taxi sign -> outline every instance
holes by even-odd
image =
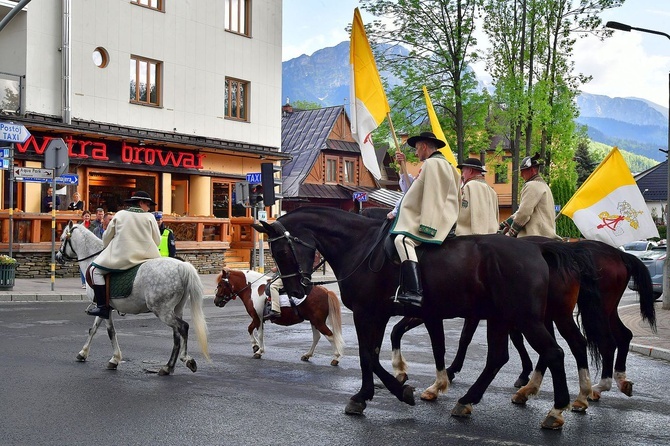
[[[259,184],[262,182],[261,177],[261,173],[259,172],[256,172],[252,173],[247,173],[246,176],[246,181],[250,184]]]
[[[367,201],[367,192],[353,192],[352,197],[353,195],[353,200],[356,200],[360,202],[364,202]]]
[[[0,141],[5,141],[15,143],[22,143],[26,141],[31,135],[29,131],[22,125],[18,124],[4,122],[0,122]]]

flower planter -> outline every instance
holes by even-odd
[[[16,264],[0,264],[0,290],[13,290],[15,283],[15,270]]]

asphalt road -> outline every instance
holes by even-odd
[[[338,367],[330,366],[331,348],[323,338],[311,363],[299,361],[311,343],[311,328],[305,323],[291,327],[267,326],[264,359],[253,359],[246,328],[250,320],[237,300],[224,309],[215,308],[210,298],[205,303],[212,363],[205,362],[194,339],[188,345],[200,368],[193,374],[179,362],[174,375],[164,378],[153,373],[167,361],[172,343],[171,331],[151,314],[115,318],[124,361],[115,372],[104,369],[112,350],[103,329],[96,338],[88,362],[74,361],[93,319],[83,314],[83,302],[35,303],[0,303],[0,396],[0,445],[156,444],[189,445],[404,445],[409,444],[432,445],[539,445],[580,444],[591,445],[670,445],[670,404],[667,398],[670,363],[630,354],[627,373],[635,385],[632,399],[614,390],[607,393],[584,414],[567,413],[563,431],[541,431],[539,424],[553,404],[550,379],[540,394],[523,407],[511,405],[512,385],[519,371],[519,361],[511,350],[511,361],[502,369],[469,420],[450,417],[449,411],[482,369],[486,350],[484,326],[477,331],[464,368],[449,392],[434,403],[419,401],[419,391],[433,383],[434,370],[428,337],[423,327],[406,334],[402,348],[410,367],[410,384],[417,386],[416,406],[406,406],[381,387],[361,418],[344,415],[344,406],[361,385],[355,333],[350,312],[344,309],[345,356]],[[445,321],[448,359],[453,357],[462,321]],[[566,354],[566,366],[571,394],[576,395],[578,388],[573,358]],[[390,346],[387,340],[383,348],[384,366],[390,369]]]

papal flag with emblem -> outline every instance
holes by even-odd
[[[376,129],[389,113],[390,109],[376,65],[374,57],[366,35],[364,26],[358,8],[355,8],[350,43],[350,60],[352,80],[351,87],[351,125],[352,135],[359,145],[363,162],[365,166],[376,179],[380,179],[381,175],[379,165],[371,138],[371,132]]]
[[[452,165],[456,167],[458,163],[456,161],[452,151],[439,122],[426,87],[427,86],[423,86],[423,91],[430,123],[432,131],[437,138],[438,139],[443,141],[447,145],[439,150]]]
[[[586,239],[601,241],[616,247],[635,240],[642,240],[660,236],[642,195],[625,161],[618,148],[614,147],[563,208],[561,213],[571,218]]]

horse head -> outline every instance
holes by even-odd
[[[302,239],[293,235],[278,221],[271,224],[261,220],[261,225],[256,224],[252,225],[258,232],[268,234],[268,242],[285,289],[289,296],[299,298],[309,295],[313,286],[311,279],[316,251],[313,241]]]
[[[250,287],[246,280],[244,273],[224,267],[216,279],[217,285],[214,302],[217,307],[223,307],[229,302],[239,297],[244,300],[247,296],[246,290],[251,288]]]
[[[61,265],[67,261],[80,262],[91,259],[99,254],[103,248],[103,242],[90,231],[84,227],[74,223],[70,220],[63,230],[61,237],[61,245],[56,255],[56,259]],[[76,230],[81,229],[81,231]]]
[[[72,240],[71,239],[73,230],[77,228],[74,225],[71,219],[63,230],[61,237],[61,245],[58,251],[55,256],[56,260],[59,264],[63,264],[67,261],[77,261],[77,254],[72,244]]]

